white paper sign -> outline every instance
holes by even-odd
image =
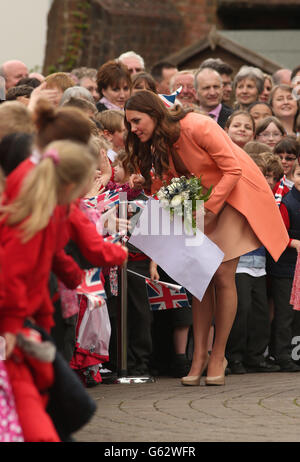
[[[219,247],[204,235],[198,228],[195,235],[190,235],[185,232],[181,217],[175,215],[173,220],[170,219],[170,214],[160,206],[159,202],[153,199],[149,199],[146,206],[142,212],[136,226],[133,231],[129,242],[144,253],[154,261],[171,277],[185,288],[193,295],[201,301],[208,286],[212,278],[219,266],[222,262],[224,254]]]

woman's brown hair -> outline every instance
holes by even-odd
[[[140,72],[132,76],[132,88],[135,89],[136,85],[137,85],[141,82],[145,81],[148,86],[149,91],[151,91],[157,94],[156,85],[156,83],[154,79],[151,74],[144,72]]]
[[[101,96],[103,96],[102,89],[106,89],[109,86],[113,87],[118,84],[123,80],[128,84],[130,90],[132,86],[131,76],[128,69],[125,65],[119,62],[112,60],[103,64],[99,69],[97,75],[97,81],[98,91]]]
[[[289,154],[293,154],[298,158],[300,154],[300,145],[298,141],[292,136],[291,137],[290,135],[285,137],[276,144],[273,149],[273,153],[276,154],[286,153]]]
[[[174,152],[173,144],[177,141],[180,135],[180,127],[178,123],[191,109],[184,109],[178,105],[171,109],[168,109],[157,95],[150,91],[146,90],[141,90],[129,98],[125,105],[125,114],[127,109],[147,114],[155,121],[155,127],[151,139],[145,143],[141,142],[135,134],[131,132],[131,126],[128,122],[125,115],[125,125],[127,129],[127,136],[125,142],[125,147],[126,151],[129,155],[129,161],[136,171],[141,173],[146,181],[146,185],[149,186],[151,182],[150,172],[153,166],[156,174],[161,178],[164,172],[169,169],[169,154]]]

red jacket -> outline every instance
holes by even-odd
[[[49,331],[53,324],[52,316],[53,308],[49,295],[48,286],[49,275],[53,265],[57,263],[57,257],[70,239],[76,242],[84,256],[95,266],[104,266],[121,265],[127,256],[126,251],[120,246],[107,242],[97,233],[96,228],[85,216],[78,206],[78,202],[71,205],[69,212],[66,206],[57,206],[46,228],[42,229],[31,239],[27,243],[23,244],[20,239],[18,227],[10,227],[2,223],[1,228],[1,245],[3,249],[4,286],[5,290],[0,309],[0,332],[16,332],[21,328],[26,317],[33,317],[37,324]],[[35,165],[31,158],[26,160],[21,164],[8,176],[5,194],[5,201],[9,202],[18,195],[23,178]]]

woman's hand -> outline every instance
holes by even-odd
[[[142,175],[138,174],[134,174],[130,176],[129,181],[129,186],[134,189],[141,189],[144,187],[145,183],[145,179]]]
[[[217,215],[210,211],[206,209],[205,211],[204,222],[204,232],[210,232],[210,227],[213,226]]]
[[[151,280],[159,280],[160,278],[160,276],[157,270],[157,264],[152,260],[151,259],[149,268],[150,276]]]

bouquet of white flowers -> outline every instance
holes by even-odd
[[[166,184],[158,191],[156,195],[159,200],[162,207],[170,211],[171,217],[175,213],[180,216],[183,216],[185,225],[191,226],[194,231],[196,227],[195,213],[201,201],[206,202],[209,198],[212,191],[212,186],[205,192],[203,192],[203,187],[201,181],[201,176],[200,178],[193,176],[189,178],[182,176],[181,177],[172,179],[169,185]]]

